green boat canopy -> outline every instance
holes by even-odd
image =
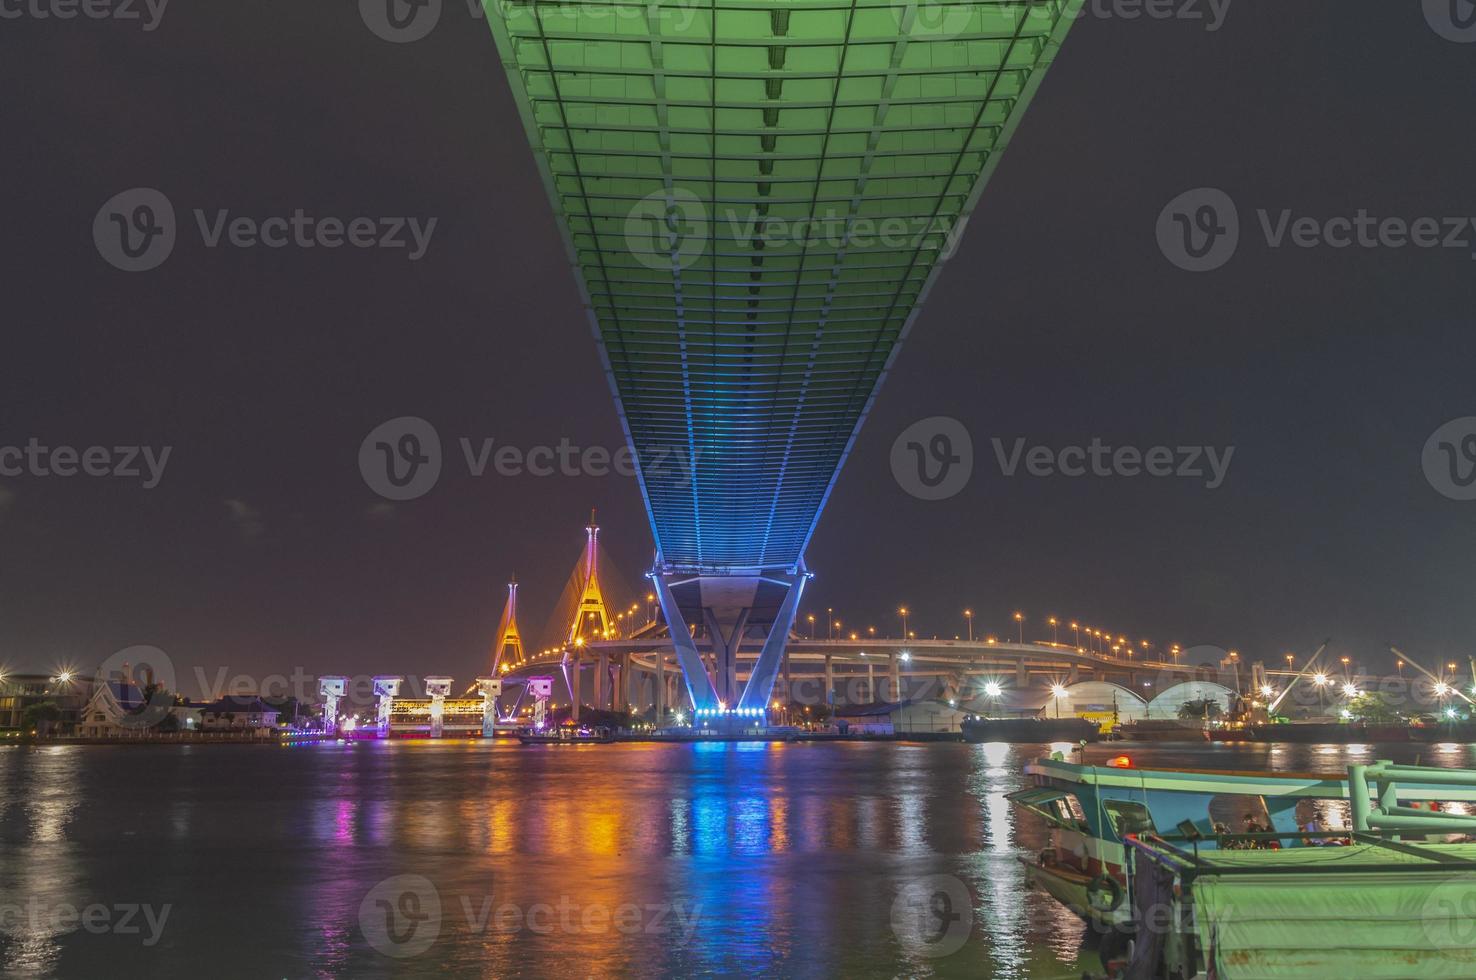
[[[1476,871],[1441,867],[1439,857],[1476,862],[1476,845],[1418,845],[1427,856],[1382,845],[1293,848],[1275,852],[1275,872],[1216,875],[1215,870],[1265,866],[1272,851],[1200,852],[1201,866],[1193,883],[1193,902],[1199,941],[1222,980],[1274,980],[1278,978],[1476,978]]]

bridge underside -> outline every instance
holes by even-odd
[[[769,584],[801,588],[805,550],[835,480],[897,350],[1084,0],[707,0],[623,4],[592,0],[487,0],[488,19],[565,241],[637,467],[657,547],[656,573],[669,623],[690,625],[709,615],[708,593],[740,592],[757,579],[755,604],[719,620],[723,630],[747,621],[769,625],[778,645],[749,686],[772,683],[771,666],[787,635],[785,600],[767,595]],[[697,704],[763,704],[768,689],[734,691],[732,671],[686,679]],[[697,599],[681,594],[700,575]]]

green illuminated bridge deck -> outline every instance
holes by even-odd
[[[1082,3],[1078,0],[989,0],[923,4],[877,0],[734,0],[631,4],[489,1],[489,20],[574,263],[628,436],[641,457],[641,484],[664,567],[718,573],[797,568],[839,470],[900,342]]]

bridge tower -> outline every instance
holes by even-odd
[[[498,677],[504,658],[515,664],[521,663],[525,658],[517,620],[517,583],[514,575],[508,585],[508,595],[498,629],[497,639],[492,658],[491,677]]]
[[[600,587],[598,565],[598,534],[600,529],[595,520],[595,511],[591,510],[590,524],[586,526],[587,539],[581,566],[582,587],[579,601],[572,620],[566,642],[573,646],[576,640],[584,637],[603,638],[613,624]]]
[[[579,580],[578,597],[566,639],[566,650],[561,667],[571,699],[571,717],[577,721],[580,713],[581,671],[583,664],[584,646],[588,639],[604,639],[614,624],[601,589],[598,562],[598,526],[594,509],[586,529],[587,539],[578,570]],[[609,682],[608,654],[600,653],[596,672],[596,700],[602,707],[604,694]]]

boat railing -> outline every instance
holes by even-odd
[[[1399,782],[1441,786],[1476,787],[1476,771],[1402,765],[1381,759],[1373,765],[1349,765],[1349,801],[1355,830],[1366,832],[1383,831],[1416,831],[1421,833],[1476,834],[1476,815],[1441,812],[1401,805],[1399,801]]]
[[[1292,874],[1306,874],[1310,869],[1305,863],[1277,862],[1274,856],[1289,841],[1303,845],[1332,844],[1368,844],[1380,846],[1405,857],[1419,857],[1423,861],[1392,860],[1387,863],[1318,863],[1317,874],[1363,874],[1382,871],[1448,873],[1453,871],[1476,872],[1476,861],[1412,842],[1402,841],[1395,830],[1327,830],[1312,832],[1305,831],[1225,834],[1207,837],[1145,833],[1128,835],[1126,839],[1133,861],[1144,858],[1175,873],[1187,888],[1195,878],[1206,875],[1224,876]],[[1267,858],[1248,864],[1230,864],[1213,860],[1238,843],[1265,854]],[[1212,840],[1217,848],[1213,851],[1201,851],[1200,844]]]

